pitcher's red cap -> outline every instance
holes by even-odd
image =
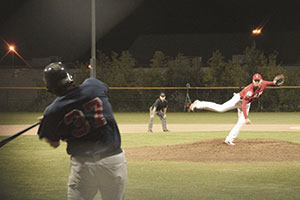
[[[263,77],[259,74],[257,73],[253,75],[253,80],[261,80],[262,78]]]

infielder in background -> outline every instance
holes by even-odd
[[[103,200],[120,200],[124,199],[125,187],[127,176],[127,166],[124,154],[121,148],[121,140],[119,130],[112,111],[111,105],[108,100],[107,93],[109,89],[106,84],[94,78],[86,79],[81,85],[77,86],[73,85],[73,80],[70,74],[66,72],[62,63],[59,62],[50,64],[44,68],[44,79],[47,85],[47,90],[58,97],[45,110],[38,132],[39,138],[44,138],[52,147],[57,148],[60,144],[60,140],[67,142],[67,152],[71,157],[71,164],[68,185],[68,193],[67,195],[69,200],[77,200],[81,199],[90,200],[94,198],[99,189]]]
[[[249,111],[251,103],[252,102],[260,97],[266,87],[270,85],[276,85],[278,86],[284,83],[284,75],[277,75],[273,81],[267,81],[263,80],[260,74],[257,73],[253,75],[253,81],[239,93],[234,93],[233,97],[228,101],[222,104],[218,104],[211,102],[195,100],[190,107],[191,112],[195,109],[203,109],[218,112],[225,112],[232,109],[237,108],[238,114],[238,121],[225,139],[225,143],[229,145],[235,145],[233,142],[238,135],[241,129],[244,124],[252,124],[248,116]]]
[[[160,95],[159,97],[150,108],[150,120],[148,126],[148,132],[152,132],[152,131],[154,116],[156,114],[158,115],[162,123],[162,128],[164,132],[168,132],[166,121],[167,115],[166,116],[168,105],[168,100],[167,102],[165,93],[160,93]]]

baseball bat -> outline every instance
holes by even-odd
[[[17,137],[31,129],[40,124],[40,121],[36,122],[23,130],[13,135],[6,138],[1,141],[0,142],[0,148]]]

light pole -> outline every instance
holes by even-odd
[[[95,0],[91,0],[91,51],[90,66],[91,68],[90,73],[90,77],[95,78],[96,78],[96,8],[95,4],[96,4]]]

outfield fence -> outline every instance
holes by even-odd
[[[218,103],[223,103],[232,97],[233,93],[240,91],[243,87],[160,87],[110,87],[109,98],[115,112],[147,112],[149,108],[159,96],[160,92],[165,92],[169,103],[169,111],[178,112],[186,111],[187,94],[192,102],[196,99],[211,101]],[[20,87],[12,86],[8,87],[2,86],[0,89],[0,111],[43,111],[46,106],[53,101],[55,97],[47,92],[45,87]],[[251,110],[258,111],[284,111],[288,112],[295,111],[300,111],[300,86],[283,86],[279,87],[268,87],[260,99],[252,103],[252,107]]]

